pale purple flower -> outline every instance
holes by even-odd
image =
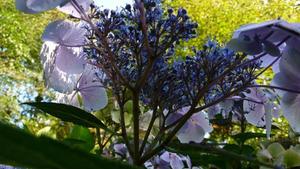
[[[51,88],[52,88],[57,91],[63,93],[71,93],[75,88],[78,80],[81,75],[80,73],[76,74],[73,74],[67,73],[59,69],[56,63],[56,52],[59,46],[57,44],[50,42],[45,42],[42,47],[41,53],[40,56],[42,64],[44,71],[44,77],[46,85],[46,87]]]
[[[86,57],[84,53],[82,48],[75,48],[65,47],[59,46],[56,52],[56,56],[55,60],[56,66],[62,71],[71,74],[77,74],[82,73],[85,67],[86,63]]]
[[[287,45],[283,52],[282,58],[281,58],[279,66],[280,72],[275,75],[273,79],[272,84],[283,88],[295,90],[300,90],[300,73],[299,75],[300,67],[300,52],[299,48],[300,42],[298,38],[294,37],[286,43]],[[297,93],[293,93],[285,91],[280,90],[276,90],[278,94],[282,97],[280,104],[283,111],[283,115],[288,121],[292,129],[296,132],[300,132],[300,126],[299,122],[300,116],[300,108],[299,104],[300,100],[300,95]],[[299,25],[294,25],[294,28],[299,30]]]
[[[49,41],[54,42],[60,45],[70,47],[80,47],[85,45],[86,43],[86,36],[87,31],[84,27],[84,23],[80,22],[76,23],[68,20],[58,20],[51,23],[46,27],[42,36],[42,39],[45,43],[45,41]]]
[[[244,112],[248,112],[245,115],[245,117],[248,123],[260,127],[266,126],[267,137],[270,138],[271,127],[272,123],[272,117],[277,116],[278,112],[278,107],[273,102],[275,98],[272,97],[267,95],[266,91],[259,90],[261,89],[259,88],[251,88],[246,92],[244,92],[245,98],[248,99],[243,101],[243,106]]]
[[[91,68],[87,68],[85,72],[84,72],[79,80],[76,90],[81,96],[83,101],[83,106],[86,110],[91,111],[95,111],[103,108],[107,105],[108,101],[107,94],[105,90],[105,89],[100,81],[99,77],[97,76],[97,72],[96,72],[98,69],[94,67],[89,65],[90,67]]]
[[[71,0],[17,0],[15,1],[17,9],[25,13],[33,14],[35,13],[39,13],[48,10],[53,9],[57,7],[65,4]]]
[[[71,2],[70,2],[65,5],[61,7],[58,7],[58,11],[59,10],[67,14],[72,15],[72,16],[77,18],[81,18],[81,14],[76,10]],[[93,1],[91,0],[76,0],[76,1],[80,7],[81,7],[84,12],[88,12],[89,8]]]
[[[114,152],[122,157],[127,157],[128,153],[128,151],[126,145],[122,143],[118,143],[120,144],[114,144],[113,147]]]
[[[173,169],[182,169],[184,168],[184,164],[181,157],[175,153],[167,152],[168,151],[164,152],[161,156],[160,154],[160,159],[168,163],[169,163],[170,167]]]
[[[233,39],[228,43],[228,47],[236,51],[243,52],[250,55],[249,58],[251,59],[257,56],[252,56],[254,55],[263,54],[261,53],[266,52],[264,56],[259,59],[262,61],[262,67],[266,67],[272,63],[274,63],[272,68],[275,73],[279,73],[279,64],[278,60],[282,60],[276,57],[283,55],[288,52],[285,50],[292,50],[286,47],[290,47],[298,49],[300,42],[299,35],[300,37],[300,24],[296,23],[289,23],[285,21],[281,20],[273,20],[257,24],[251,24],[243,26],[236,30],[233,36]],[[277,60],[276,64],[273,62]]]
[[[177,133],[176,135],[180,142],[183,143],[188,143],[193,142],[198,143],[202,142],[206,133],[210,133],[213,129],[209,123],[209,119],[205,116],[204,112],[199,112],[192,115],[192,116]],[[167,125],[172,123],[179,119],[180,118],[189,111],[190,107],[184,107],[176,112],[169,115],[171,116],[167,118]]]
[[[78,99],[81,99],[83,103],[83,108],[88,111],[96,111],[101,109],[105,107],[108,103],[108,99],[107,94],[98,76],[97,75],[97,69],[90,65],[88,65],[85,70],[79,78],[77,83],[76,86],[71,94],[59,94],[58,96],[59,102],[70,104],[74,106],[81,107],[81,106]]]
[[[164,151],[161,155],[157,155],[155,156],[150,160],[144,163],[144,166],[148,169],[185,169],[183,168],[190,169],[200,169],[197,167],[193,167],[192,164],[191,160],[189,156],[184,156],[180,154],[177,154],[172,152]]]
[[[228,98],[228,99],[223,101],[218,104],[211,106],[208,108],[206,110],[209,119],[214,119],[217,114],[221,114],[223,117],[224,118],[228,118],[229,114],[232,110],[234,105],[234,100],[238,100],[240,98]]]

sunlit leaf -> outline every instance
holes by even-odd
[[[68,135],[69,143],[71,143],[70,139],[71,140],[75,140],[82,141],[82,143],[76,142],[78,143],[73,142],[72,146],[89,152],[91,150],[94,148],[95,144],[94,136],[91,133],[89,129],[81,126],[75,125],[71,130],[71,132],[69,136]]]
[[[299,167],[300,165],[300,154],[297,152],[291,149],[290,149],[286,150],[286,151],[283,156],[284,159],[283,160],[284,164],[288,167],[287,168],[295,167]]]
[[[276,158],[280,156],[282,152],[283,153],[285,151],[284,147],[280,144],[275,142],[275,143],[270,144],[267,148],[267,149],[274,159],[275,158]]]

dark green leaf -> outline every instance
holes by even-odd
[[[74,122],[72,123],[76,124],[87,127],[92,127],[101,128],[105,130],[109,130],[100,120],[90,113],[76,107],[64,104],[56,103],[40,102],[37,102],[33,103],[23,103],[32,106],[43,111],[44,112],[54,116],[61,119],[61,120],[69,122]]]
[[[14,128],[4,124],[0,123],[0,163],[5,164],[23,167],[28,167],[34,169],[137,169],[137,168],[121,162],[103,158],[82,151],[77,149],[72,148],[64,144],[58,142],[49,138],[43,137],[38,138],[31,135],[19,129]]]
[[[266,136],[266,134],[262,133],[255,133],[247,132],[245,133],[240,133],[233,136],[232,136],[235,141],[239,144],[243,144],[246,141],[250,139],[257,138],[265,138]]]

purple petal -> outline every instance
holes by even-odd
[[[71,0],[26,0],[26,6],[30,9],[34,11],[40,12],[52,9],[57,7],[61,5],[63,5],[70,1]]]
[[[67,73],[74,74],[78,74],[83,72],[86,63],[85,56],[81,48],[71,48],[60,46],[57,51],[56,56],[56,61],[55,63],[60,70]]]
[[[84,26],[80,23],[76,24],[76,23],[70,21],[64,20],[59,20],[51,23],[47,26],[42,36],[43,41],[49,41],[57,43],[64,46],[72,47],[76,47],[85,45],[85,44],[86,36],[85,38],[86,30],[81,26]]]
[[[170,165],[172,169],[183,169],[184,167],[184,165],[180,157],[179,155],[178,157],[178,155],[174,153],[170,153]]]
[[[257,37],[262,40],[268,40],[268,41],[273,43],[282,41],[285,38],[291,34],[282,28],[278,27],[278,25],[283,24],[290,24],[282,20],[272,20],[270,21],[269,21],[257,24],[250,24],[242,27],[235,31],[233,38],[242,38],[246,36],[251,38],[252,39],[255,37]],[[268,37],[268,38],[265,37],[269,36]]]
[[[17,9],[25,13],[30,14],[34,14],[39,13],[39,11],[35,11],[27,7],[26,2],[28,1],[24,0],[16,0],[15,3]]]
[[[243,92],[244,95],[248,98],[254,101],[259,102],[263,102],[267,101],[267,98],[265,93],[258,88],[249,88],[247,92]]]
[[[127,152],[127,148],[125,144],[114,144],[113,147],[114,151],[120,155],[126,157]]]
[[[71,105],[76,107],[81,108],[78,97],[79,97],[78,93],[75,91],[74,91],[70,94],[66,94],[57,92],[56,96],[57,100],[58,103],[62,103]]]
[[[264,40],[263,43],[264,51],[270,55],[273,56],[277,57],[275,56],[280,56],[281,53],[279,47],[278,47],[273,43],[267,40]]]
[[[59,70],[55,64],[56,52],[58,45],[55,44],[50,42],[45,42],[42,47],[41,53],[40,56],[42,63],[44,71],[44,77],[46,85],[46,87],[52,88],[57,91],[63,93],[71,93],[75,88],[78,80],[81,75],[79,74],[68,74]]]
[[[268,103],[267,105],[266,103],[265,110],[266,111],[265,118],[266,134],[268,139],[270,139],[271,131],[272,122],[273,106],[272,104]]]
[[[205,134],[205,130],[201,127],[197,125],[194,125],[188,122],[185,124],[185,128],[180,129],[176,135],[180,142],[183,143],[188,143],[192,142],[199,143],[203,141]]]
[[[286,43],[286,45],[292,48],[299,50],[300,38],[298,37],[291,37]]]
[[[289,89],[296,89],[296,90],[300,88],[299,83],[300,83],[300,79],[289,77],[289,76],[284,74],[283,72],[278,72],[280,73],[275,74],[271,83],[272,85],[281,87]],[[281,90],[276,90],[277,94],[279,94],[279,96],[281,96],[286,92]]]
[[[189,121],[190,121],[195,125],[200,126],[204,131],[204,132],[208,133],[212,131],[213,129],[210,124],[208,119],[206,117],[204,113],[205,112],[201,112],[194,114]]]
[[[277,73],[280,72],[279,64],[280,62],[280,58],[278,61],[273,64],[272,69],[273,73]]]
[[[293,130],[294,131],[299,133],[300,131],[300,122],[299,124],[300,118],[300,95],[288,93],[286,93],[286,94],[283,98],[283,100],[281,104],[281,107],[283,111],[283,115],[288,121],[290,125]]]
[[[297,50],[297,49],[287,46],[286,47],[283,52],[283,55],[280,61],[280,72],[281,72],[287,76],[291,77],[293,79],[295,78],[300,79],[300,73],[299,75],[300,69],[300,51]]]
[[[74,17],[80,18],[81,17],[77,10],[74,7],[70,1],[68,4],[67,2],[67,4],[63,6],[58,8],[58,10],[59,10],[65,13],[73,16]],[[92,2],[91,0],[76,0],[78,4],[82,7],[82,9],[86,12],[88,11],[90,6]]]
[[[236,30],[233,36],[233,38],[236,38],[245,36],[245,35],[250,37],[259,36],[261,38],[265,37],[268,34],[273,30],[269,27],[271,26],[279,23],[283,21],[279,20],[272,20],[270,21],[269,21],[257,24],[251,24],[245,25]]]
[[[83,101],[84,108],[89,111],[95,111],[103,108],[107,105],[108,101],[108,100],[106,92],[95,73],[95,69],[91,69],[87,68],[87,69],[83,74],[79,81],[78,85],[78,89],[82,97]]]
[[[253,39],[247,40],[246,40],[243,38],[235,38],[237,39],[232,39],[228,42],[226,47],[236,52],[243,52],[250,55],[255,55],[261,53],[263,51],[263,47],[261,43],[260,42]]]
[[[243,103],[243,108],[245,112],[247,112],[246,116],[245,114],[246,119],[249,123],[254,125],[257,126],[264,126],[265,124],[264,115],[265,117],[265,106],[264,104],[267,100],[266,95],[262,91],[257,88],[253,88],[249,89],[250,93],[244,92],[245,97],[250,100],[252,101],[245,100]],[[260,103],[255,103],[257,102],[262,102]]]
[[[166,151],[166,152],[163,153],[160,157],[160,159],[168,163],[170,164],[168,165],[170,165],[172,169],[183,169],[184,167],[184,165],[180,157],[181,156],[179,156],[175,153],[171,153]]]
[[[183,115],[176,112],[174,113],[169,114],[166,120],[166,126],[167,126],[175,122],[183,116]]]

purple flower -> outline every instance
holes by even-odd
[[[101,109],[105,107],[108,103],[107,93],[106,92],[100,80],[97,75],[97,71],[98,69],[90,65],[88,65],[85,70],[78,79],[76,86],[74,90],[71,94],[63,95],[65,94],[60,94],[59,96],[60,102],[67,103],[75,106],[82,107],[79,103],[79,96],[83,103],[83,108],[88,111],[96,111]]]
[[[67,14],[72,15],[72,16],[77,18],[81,18],[81,14],[75,9],[71,2],[70,2],[65,5],[61,7],[58,7],[58,11],[59,10]],[[84,12],[86,12],[90,9],[90,5],[91,5],[93,1],[91,0],[76,0],[76,1],[81,8],[82,8]]]
[[[294,47],[292,46],[300,43],[300,39],[298,38],[300,34],[300,28],[299,24],[293,23],[289,23],[285,21],[281,20],[273,20],[257,24],[251,24],[243,26],[234,32],[233,39],[226,45],[230,48],[236,51],[243,52],[247,54],[252,55],[264,54],[264,56],[259,59],[262,63],[261,67],[266,67],[278,59],[276,58],[285,53],[286,46]],[[278,73],[278,60],[273,66],[273,70]],[[250,59],[255,57],[253,56],[249,56]]]
[[[77,23],[67,20],[58,20],[48,24],[48,25],[45,29],[42,36],[42,39],[45,43],[45,41],[50,41],[66,47],[81,47],[85,45],[86,43],[86,38],[87,30],[83,27],[85,26],[82,21]]]
[[[245,98],[248,99],[243,101],[243,108],[245,113],[246,111],[245,117],[248,122],[253,125],[261,127],[265,126],[266,127],[267,137],[270,138],[271,127],[272,123],[272,117],[276,117],[278,113],[278,109],[277,105],[273,104],[275,99],[273,95],[268,96],[266,91],[264,91],[259,88],[251,88],[246,92],[244,92]]]
[[[180,156],[175,153],[171,153],[166,151],[167,152],[164,152],[161,156],[160,154],[160,159],[164,161],[165,162],[169,163],[170,167],[173,169],[183,169],[184,167],[184,163],[182,162],[182,158]]]
[[[65,4],[71,0],[17,0],[15,1],[17,9],[25,13],[33,14],[42,12],[48,10],[53,9],[57,7]]]
[[[126,158],[128,155],[128,151],[126,145],[122,143],[118,144],[114,144],[113,147],[114,152],[124,158]]]
[[[193,142],[198,143],[202,142],[206,133],[209,133],[214,129],[210,126],[208,118],[205,116],[204,112],[199,112],[192,115],[192,116],[184,125],[178,132],[176,135],[180,142],[183,143],[188,143]],[[171,124],[178,120],[179,119],[189,111],[190,107],[186,107],[179,109],[177,112],[170,114],[168,118],[167,119],[167,125]]]
[[[191,169],[198,169],[198,167],[192,167],[192,163],[189,157],[190,156],[184,156],[180,154],[178,154],[171,152],[165,151],[160,155],[154,156],[151,160],[147,161],[144,165],[147,169],[184,169],[184,168]]]

